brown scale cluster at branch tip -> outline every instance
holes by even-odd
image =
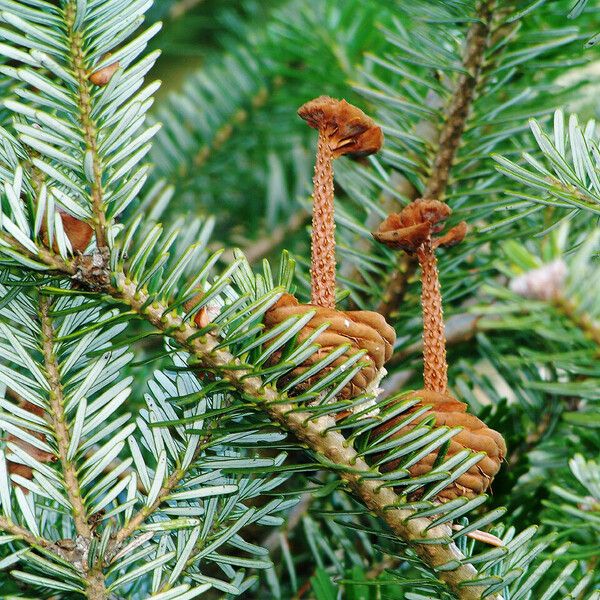
[[[329,324],[328,328],[318,336],[315,341],[320,347],[310,358],[285,376],[285,382],[289,381],[305,372],[337,348],[345,344],[351,345],[343,354],[316,375],[303,382],[293,392],[300,393],[360,351],[367,351],[361,360],[366,364],[345,386],[338,395],[339,398],[350,399],[368,391],[377,378],[385,362],[391,358],[396,333],[379,313],[368,311],[341,311],[309,304],[300,304],[292,294],[284,294],[279,300],[265,315],[264,325],[268,329],[272,329],[291,317],[305,314],[312,311],[317,312],[299,334],[298,343],[302,342],[314,334],[315,330],[325,324]],[[283,350],[277,350],[269,360],[273,365],[281,362]]]
[[[451,215],[451,210],[446,203],[435,200],[418,199],[408,205],[399,213],[390,214],[381,224],[378,229],[373,235],[378,241],[393,249],[400,249],[410,254],[416,254],[419,249],[427,240],[431,240],[432,248],[452,246],[461,242],[466,235],[467,227],[464,221],[454,227],[441,237],[433,237],[433,235],[442,232],[444,225],[444,221]]]
[[[304,104],[298,111],[299,116],[305,120],[312,128],[316,129],[326,139],[334,159],[346,154],[354,157],[363,157],[377,152],[381,149],[383,142],[383,134],[380,128],[363,111],[343,100],[339,100],[325,96],[321,96]]]
[[[414,393],[413,398],[418,397],[421,401],[408,411],[408,415],[426,405],[433,406],[414,421],[393,434],[397,436],[405,434],[426,418],[434,416],[436,426],[462,427],[462,431],[451,439],[446,456],[450,458],[465,449],[487,452],[485,457],[437,494],[438,499],[447,500],[462,496],[473,497],[487,490],[499,470],[506,451],[505,442],[500,434],[490,429],[478,418],[466,412],[466,405],[450,395],[447,390],[448,383],[445,333],[441,292],[435,249],[441,246],[448,247],[463,241],[467,231],[466,223],[462,222],[440,236],[446,220],[452,211],[445,203],[430,199],[418,199],[407,206],[399,213],[389,215],[373,235],[380,242],[393,249],[399,249],[417,257],[421,269],[422,289],[424,381],[425,389]],[[439,448],[420,459],[408,469],[413,476],[423,476],[432,469],[439,453]],[[406,417],[406,413],[381,425],[373,431],[378,438],[397,425]],[[387,472],[398,468],[400,461],[383,463],[382,470]]]
[[[448,460],[466,448],[475,452],[485,452],[486,456],[438,493],[437,498],[446,501],[461,497],[472,498],[486,491],[500,468],[507,451],[504,439],[499,433],[487,427],[485,423],[475,416],[467,413],[467,405],[455,399],[452,395],[428,390],[419,390],[411,394],[408,398],[419,399],[419,403],[404,413],[393,418],[376,428],[374,435],[379,438],[426,405],[431,405],[430,409],[394,433],[394,436],[406,435],[425,419],[434,416],[436,427],[462,427],[461,431],[452,437],[444,457]],[[412,477],[419,477],[431,471],[438,457],[439,447],[408,468]],[[385,473],[400,467],[400,460],[392,460],[379,467]]]

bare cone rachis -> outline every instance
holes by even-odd
[[[298,111],[299,116],[319,132],[314,178],[312,235],[311,244],[311,302],[315,305],[330,308],[335,308],[335,287],[336,279],[334,200],[333,160],[343,155],[364,156],[378,152],[383,142],[383,135],[380,128],[360,110],[343,100],[339,101],[329,97],[322,96],[303,105]]]

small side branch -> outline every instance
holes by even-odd
[[[493,1],[485,0],[479,3],[477,14],[477,20],[471,26],[467,34],[463,66],[467,72],[460,76],[446,114],[446,119],[440,135],[438,150],[434,159],[430,176],[423,195],[424,198],[441,200],[444,196],[448,183],[451,168],[455,158],[465,127],[474,98],[476,88],[480,75],[491,26]]]
[[[64,18],[69,42],[72,68],[78,85],[78,92],[80,119],[80,124],[82,128],[85,142],[85,150],[91,157],[93,180],[91,184],[90,196],[94,220],[94,228],[97,248],[102,252],[107,248],[107,237],[106,233],[107,225],[104,204],[104,192],[102,182],[102,165],[98,151],[97,128],[92,116],[91,87],[89,80],[84,58],[84,38],[82,32],[74,29],[77,6],[76,0],[70,0],[66,5]]]
[[[55,434],[62,474],[64,479],[67,496],[72,508],[72,513],[77,534],[83,538],[88,548],[94,535],[89,520],[89,515],[83,500],[76,467],[68,457],[68,451],[71,439],[64,406],[65,400],[60,378],[60,371],[55,351],[55,336],[50,316],[51,302],[50,298],[42,297],[40,301],[40,315],[42,330],[42,350],[45,370],[49,388],[49,417]],[[87,586],[86,593],[89,600],[106,600],[108,593],[105,586],[102,564],[96,564],[89,568],[85,560],[84,565],[85,572],[84,577]]]
[[[35,547],[39,547],[47,549],[53,549],[54,544],[42,537],[34,536],[31,532],[15,523],[6,517],[4,516],[0,516],[0,530],[9,534],[17,537],[30,546]]]
[[[40,312],[43,338],[42,347],[45,369],[49,386],[50,405],[49,417],[56,435],[58,453],[68,497],[73,509],[73,513],[77,534],[89,539],[92,535],[92,531],[88,522],[88,515],[83,502],[75,465],[67,458],[70,441],[70,433],[67,425],[64,407],[64,396],[60,378],[60,373],[54,349],[54,332],[49,314],[51,309],[51,301],[47,298],[41,298],[40,303]]]
[[[432,163],[431,170],[422,197],[428,199],[443,200],[447,189],[452,167],[461,141],[480,77],[485,54],[491,30],[494,4],[494,0],[481,0],[477,10],[477,19],[471,26],[467,34],[463,65],[467,72],[459,77],[453,94],[445,112],[445,120],[439,136],[436,153]],[[385,290],[378,311],[387,318],[395,311],[404,298],[409,281],[416,269],[415,259],[402,257],[397,268],[393,272]]]

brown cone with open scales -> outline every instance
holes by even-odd
[[[297,338],[300,343],[312,335],[316,329],[326,323],[331,325],[317,337],[316,342],[321,347],[303,363],[286,375],[284,383],[302,374],[341,345],[350,344],[349,348],[328,366],[317,374],[303,382],[295,390],[299,392],[306,389],[361,350],[367,351],[361,361],[367,363],[344,387],[337,397],[346,399],[355,397],[367,391],[370,385],[377,377],[385,362],[391,358],[395,336],[395,332],[380,314],[372,311],[341,311],[310,304],[301,304],[291,294],[284,294],[274,306],[266,313],[264,322],[266,329],[271,329],[293,316],[302,315],[312,311],[317,312],[304,327]],[[281,361],[282,350],[278,350],[271,356],[271,363],[276,364]]]

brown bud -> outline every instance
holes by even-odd
[[[380,150],[383,142],[383,134],[380,128],[361,110],[343,100],[339,100],[325,96],[321,96],[304,104],[298,111],[298,115],[302,118],[312,127],[318,130],[327,140],[334,158],[347,154],[353,157],[360,157],[370,155]]]
[[[120,65],[119,61],[108,65],[96,71],[89,76],[89,81],[93,84],[101,87],[105,86],[109,83],[112,78],[114,74],[118,69]]]
[[[65,211],[57,209],[61,219],[64,231],[69,241],[74,252],[83,253],[90,243],[94,232],[92,227],[86,222],[78,219]],[[42,240],[47,247],[49,243],[47,232],[46,219],[44,216],[41,229]],[[53,246],[53,251],[58,252],[58,246],[55,239]]]
[[[197,327],[201,329],[205,327],[209,324],[211,320],[209,316],[207,306],[205,305],[195,314],[194,318],[194,322]],[[203,297],[203,294],[200,293],[195,296],[184,304],[184,308],[188,313],[199,304]]]
[[[378,241],[393,249],[401,249],[410,254],[415,253],[424,242],[431,238],[432,234],[439,233],[443,228],[443,223],[451,213],[450,207],[445,203],[435,200],[419,199],[409,204],[399,213],[392,213],[382,222],[377,231],[372,234]],[[460,242],[465,236],[467,229],[465,222],[461,222],[441,237],[432,239],[432,246],[450,246]]]

